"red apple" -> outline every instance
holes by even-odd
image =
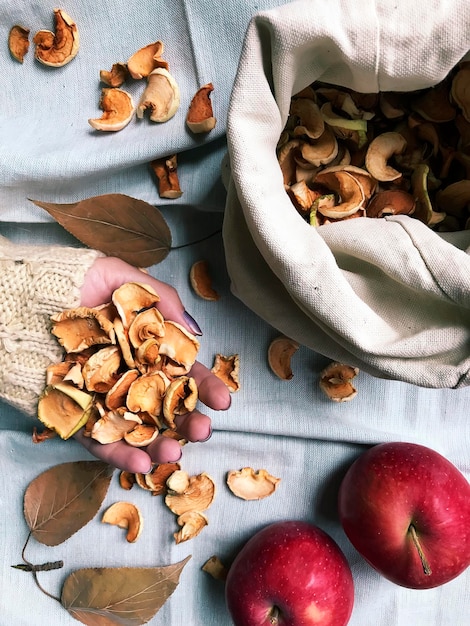
[[[352,574],[345,556],[331,537],[321,529],[304,521],[281,521],[267,526],[251,537],[238,554],[229,570],[226,582],[226,602],[235,626],[345,626],[348,622],[353,608],[354,590]]]
[[[394,442],[376,445],[365,452],[348,469],[339,490],[339,514],[345,533],[359,553],[381,574],[398,585],[416,589],[424,589],[439,586],[455,578],[470,565],[470,484],[465,477],[449,460],[430,448],[412,443]]]

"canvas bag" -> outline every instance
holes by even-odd
[[[229,151],[228,194],[223,229],[227,266],[234,294],[274,328],[324,356],[356,366],[373,375],[433,388],[454,388],[470,384],[470,230],[441,236],[419,221],[405,215],[381,219],[360,218],[313,228],[298,215],[284,190],[275,148],[288,115],[291,96],[318,79],[362,92],[411,91],[436,85],[469,52],[470,6],[467,0],[413,2],[369,0],[359,3],[348,0],[304,0],[258,14],[249,22],[229,108],[227,132]]]

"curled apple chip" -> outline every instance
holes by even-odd
[[[190,476],[182,470],[171,473],[167,481],[167,487],[168,491],[165,498],[165,502],[172,512],[179,516],[189,511],[197,511],[201,512],[207,510],[213,502],[215,495],[215,484],[211,477],[204,472],[198,475]]]
[[[225,581],[227,577],[228,571],[227,567],[223,564],[221,560],[217,555],[213,555],[204,563],[201,569],[210,575],[216,580]]]
[[[66,12],[61,9],[54,9],[55,33],[47,30],[38,31],[34,37],[32,42],[36,45],[35,55],[36,59],[45,65],[52,67],[61,67],[67,64],[77,55],[80,45],[79,33],[75,22]]]
[[[124,328],[128,330],[131,323],[139,311],[156,305],[160,300],[159,295],[148,285],[138,282],[128,282],[115,289],[112,295],[112,301],[122,321]]]
[[[213,367],[212,367],[211,371],[226,384],[230,392],[234,393],[240,389],[239,372],[239,355],[235,354],[228,356],[226,356],[219,353],[215,355]]]
[[[357,395],[357,391],[351,381],[359,372],[359,368],[336,362],[332,362],[321,372],[320,379],[320,387],[325,394],[332,400],[336,402],[343,402],[352,400]]]
[[[194,410],[196,406],[198,398],[198,389],[194,378],[186,376],[182,376],[172,381],[167,388],[163,400],[163,415],[168,428],[175,429],[175,416],[182,415]]]
[[[101,344],[115,344],[115,333],[113,325],[99,310],[86,307],[78,307],[78,308],[66,310],[51,316],[52,326],[51,332],[57,339],[66,352],[79,352],[91,346]]]
[[[238,471],[232,470],[228,472],[226,481],[229,488],[233,494],[242,499],[247,500],[259,500],[267,497],[274,493],[281,479],[274,476],[265,470],[261,469],[256,471],[250,467],[245,467]]]
[[[177,517],[177,522],[181,529],[173,534],[174,536],[176,544],[182,543],[195,537],[202,531],[204,527],[208,525],[208,520],[204,513],[197,511],[188,511]]]
[[[156,465],[149,474],[145,474],[144,479],[147,486],[151,491],[153,495],[160,495],[165,493],[167,488],[166,484],[169,477],[176,471],[181,469],[179,463],[173,463],[169,462]]]
[[[129,74],[129,72],[126,64],[122,63],[113,63],[111,70],[100,70],[100,80],[105,84],[110,87],[120,87],[126,80]]]
[[[213,83],[208,83],[197,90],[191,101],[186,118],[186,123],[189,129],[194,133],[206,133],[211,131],[216,125],[216,119],[213,114],[213,109],[210,97],[211,93],[214,89]]]
[[[268,364],[275,375],[282,380],[289,380],[293,378],[293,374],[291,366],[291,358],[299,348],[299,343],[285,336],[281,336],[274,339],[270,344],[268,350]]]
[[[137,80],[147,77],[152,71],[158,67],[163,67],[168,68],[168,64],[161,58],[164,50],[164,45],[162,41],[158,40],[147,45],[139,49],[128,59],[126,66],[131,77]]]
[[[10,29],[9,34],[8,43],[10,52],[13,58],[22,64],[25,56],[29,49],[29,37],[30,29],[19,25],[15,25]]]
[[[92,407],[92,396],[68,383],[58,383],[53,386],[47,386],[41,395],[38,402],[38,419],[49,429],[53,430],[63,439],[68,439],[74,435],[87,421]]]
[[[132,503],[128,502],[120,501],[111,505],[104,513],[102,517],[102,523],[107,523],[127,530],[126,539],[129,543],[134,543],[139,537],[141,533],[143,525],[143,519],[139,508]]]
[[[132,97],[128,92],[120,88],[115,87],[107,87],[102,89],[99,105],[103,112],[101,118],[91,118],[87,121],[95,130],[113,132],[119,131],[126,127],[134,117],[135,109]]]
[[[152,170],[156,178],[159,196],[162,198],[172,199],[176,199],[182,196],[183,192],[180,186],[177,164],[177,155],[173,153],[173,155],[152,160],[150,164]]]
[[[130,490],[136,482],[136,477],[134,473],[126,470],[122,470],[119,474],[119,483],[121,487],[126,490]]]
[[[151,425],[147,424],[138,424],[129,432],[124,434],[123,439],[130,445],[134,447],[144,447],[149,445],[156,439],[159,434],[158,429]]]
[[[194,291],[197,295],[205,300],[212,301],[216,301],[220,299],[220,295],[212,286],[212,281],[209,268],[208,260],[202,259],[194,262],[190,269],[190,283]]]

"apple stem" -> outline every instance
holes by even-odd
[[[427,576],[431,575],[432,571],[430,566],[425,556],[418,538],[415,527],[412,524],[408,527],[414,544],[416,548],[420,558],[422,565],[424,573]]]
[[[276,606],[273,606],[270,612],[269,620],[271,625],[275,626],[278,625],[279,621],[279,617],[281,613],[280,609]]]

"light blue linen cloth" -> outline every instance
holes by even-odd
[[[470,389],[423,389],[404,383],[381,380],[361,372],[357,379],[358,396],[350,403],[334,404],[318,389],[318,374],[330,360],[301,347],[292,360],[294,378],[290,381],[277,380],[267,365],[267,347],[277,333],[231,294],[220,233],[204,242],[174,251],[150,273],[176,286],[186,307],[202,327],[200,360],[211,367],[215,353],[239,354],[241,387],[227,412],[209,412],[215,430],[209,442],[185,446],[181,465],[189,474],[208,472],[218,486],[215,501],[206,513],[210,523],[196,539],[175,546],[176,519],[161,500],[136,487],[129,493],[119,487],[116,472],[100,514],[64,544],[51,548],[31,540],[25,556],[34,563],[63,559],[65,569],[37,574],[42,585],[56,596],[66,575],[81,567],[140,566],[167,565],[192,555],[174,594],[150,623],[154,626],[231,626],[224,603],[223,584],[200,570],[205,561],[216,553],[227,565],[250,535],[268,523],[282,519],[306,519],[321,526],[334,537],[349,559],[355,580],[356,600],[350,626],[468,626],[470,611],[470,571],[445,586],[429,591],[404,590],[375,573],[354,550],[337,522],[336,496],[341,477],[350,463],[370,444],[393,440],[415,441],[440,451],[470,478],[470,427],[468,419]],[[64,9],[77,20],[82,36],[82,50],[70,65],[55,71],[38,65],[29,54],[23,65],[13,63],[4,44],[0,49],[3,84],[0,117],[0,232],[14,241],[45,244],[72,242],[71,238],[28,202],[27,197],[68,202],[100,193],[121,192],[161,205],[146,166],[152,157],[182,150],[180,178],[184,191],[183,199],[161,208],[173,233],[175,247],[220,230],[224,197],[218,171],[225,148],[224,129],[227,107],[244,31],[253,12],[281,3],[267,2],[136,1],[70,1]],[[30,575],[10,568],[21,561],[21,553],[28,531],[23,515],[23,494],[31,479],[57,463],[91,458],[77,443],[52,440],[35,446],[31,440],[31,422],[3,403],[0,408],[0,626],[71,626],[77,623],[57,602],[39,592]],[[89,129],[86,118],[98,115],[98,72],[156,38],[165,41],[168,59],[185,97],[180,113],[165,126],[153,127],[147,120],[137,121],[118,134],[98,136]],[[282,479],[276,492],[266,500],[250,503],[235,498],[224,485],[227,471],[244,467],[263,468]],[[184,109],[196,87],[214,81],[214,106],[219,124],[209,139],[197,141],[183,130]],[[51,26],[52,4],[0,0],[0,22],[3,42],[14,22],[37,29]],[[140,507],[145,521],[142,535],[135,544],[127,544],[124,531],[100,522],[101,512],[116,500],[130,500]],[[218,302],[204,302],[192,292],[188,279],[190,265],[203,257],[210,262],[214,286],[222,296]],[[217,211],[204,213],[188,205],[200,205]]]

